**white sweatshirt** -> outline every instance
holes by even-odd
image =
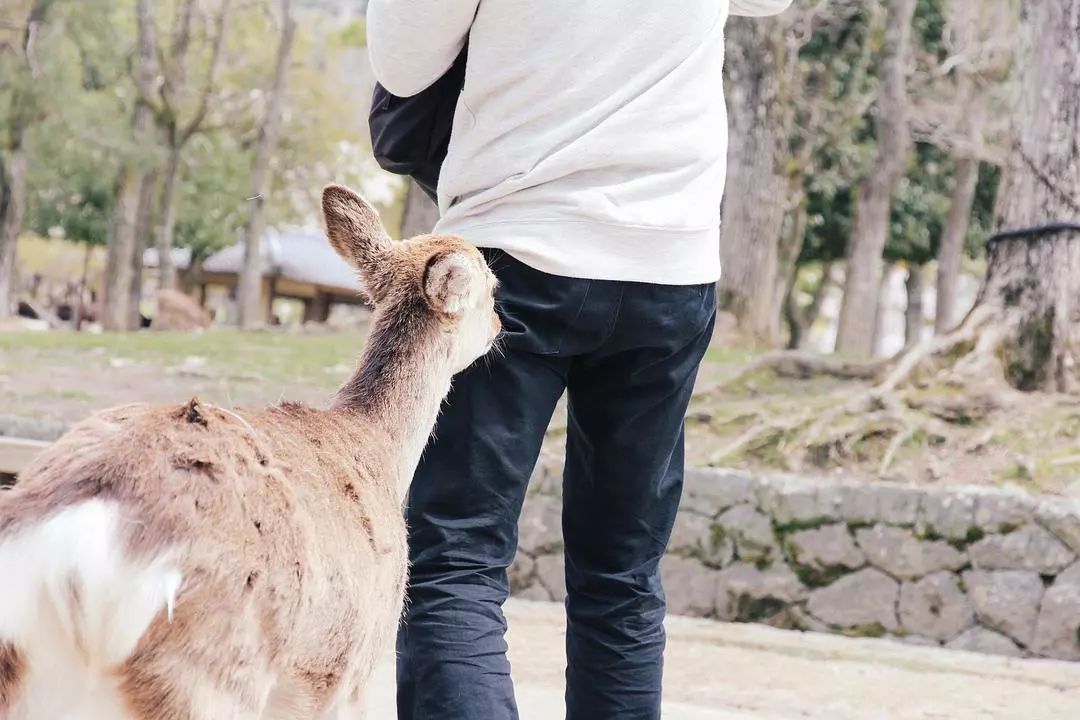
[[[540,271],[564,276],[677,285],[713,282],[719,278],[719,211],[726,173],[727,121],[723,93],[724,26],[729,13],[759,17],[783,11],[789,0],[661,0],[370,0],[366,23],[374,75],[393,95],[410,96],[426,88],[448,69],[469,37],[469,52],[464,89],[458,104],[449,151],[440,179],[438,232],[459,235],[480,247],[499,248]]]

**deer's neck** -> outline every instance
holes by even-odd
[[[356,370],[336,396],[333,408],[354,413],[359,421],[378,428],[390,444],[391,454],[396,460],[395,472],[400,497],[403,501],[408,487],[435,423],[442,403],[449,390],[453,372],[449,362],[449,354],[443,346],[445,340],[436,324],[423,307],[377,310],[370,334]]]

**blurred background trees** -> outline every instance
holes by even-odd
[[[317,192],[331,179],[358,185],[378,202],[391,223],[413,233],[429,229],[434,219],[427,198],[377,169],[370,155],[365,119],[373,80],[367,65],[364,3],[339,0],[2,0],[0,24],[0,313],[10,313],[24,299],[43,258],[18,258],[19,238],[74,243],[85,249],[77,292],[107,329],[134,329],[146,300],[143,251],[153,247],[157,286],[174,284],[173,262],[186,262],[185,290],[191,290],[208,255],[239,242],[247,245],[246,281],[240,280],[230,321],[260,324],[256,282],[263,228],[317,224]],[[1019,0],[796,0],[789,13],[770,19],[733,19],[728,25],[727,88],[730,122],[729,181],[722,208],[720,297],[732,338],[757,345],[839,352],[852,359],[888,355],[954,329],[974,303],[987,259],[983,244],[992,231],[1021,221],[1076,220],[1017,212],[1017,183],[1013,149],[1023,140],[1039,160],[1048,136],[1032,137],[1036,123],[1014,111],[1031,82],[1043,82],[1037,92],[1073,92],[1077,78],[1061,75],[1034,80],[1027,73],[1037,49],[1023,42],[1046,8],[1066,14],[1070,0],[1046,0],[1023,11]]]

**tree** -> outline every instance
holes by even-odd
[[[139,206],[147,171],[141,152],[149,143],[151,136],[152,108],[149,101],[153,92],[156,72],[157,39],[153,14],[154,0],[135,0],[137,39],[133,70],[136,89],[136,98],[132,118],[132,133],[133,145],[121,168],[117,182],[116,198],[108,242],[104,292],[105,302],[102,320],[105,330],[120,331],[131,329],[131,296],[134,255],[138,249],[137,237]]]
[[[778,257],[781,229],[787,207],[788,179],[785,169],[789,128],[787,120],[790,104],[781,98],[782,74],[789,71],[785,41],[788,28],[785,18],[767,20],[737,18],[728,27],[725,66],[728,81],[729,113],[728,191],[723,201],[720,245],[723,271],[719,286],[721,307],[734,314],[741,329],[748,335],[773,345],[779,339],[779,315],[774,296],[778,273]]]
[[[872,351],[878,291],[882,274],[882,254],[887,240],[889,211],[893,195],[905,172],[912,142],[908,119],[907,77],[911,55],[912,22],[916,0],[892,0],[889,4],[881,58],[882,87],[878,105],[875,126],[877,145],[877,157],[869,176],[858,188],[851,235],[846,254],[847,266],[836,348],[842,352],[858,356],[869,356]]]
[[[183,151],[193,137],[203,130],[218,81],[232,0],[221,0],[214,18],[206,74],[201,86],[196,92],[189,79],[192,32],[196,0],[181,0],[176,7],[170,47],[163,60],[162,77],[159,93],[159,102],[154,104],[155,119],[165,139],[167,156],[163,172],[159,211],[160,215],[155,234],[160,282],[163,287],[171,287],[175,276],[171,254],[174,244],[174,235],[177,218],[177,185]],[[195,104],[188,118],[182,118],[182,103],[192,95]]]
[[[282,109],[288,65],[296,35],[296,22],[291,13],[290,0],[281,0],[281,13],[282,27],[277,52],[273,80],[269,95],[266,112],[259,130],[254,159],[252,177],[251,210],[244,231],[244,259],[237,297],[240,326],[246,328],[256,327],[267,320],[267,309],[262,306],[262,263],[260,243],[266,224],[264,207],[269,185],[270,162],[276,150],[282,121]]]
[[[8,316],[11,311],[13,299],[13,284],[18,242],[23,226],[28,197],[29,152],[27,134],[32,125],[43,118],[42,103],[35,84],[41,79],[36,47],[41,29],[53,0],[33,0],[16,47],[9,48],[0,42],[0,55],[14,54],[14,69],[11,73],[10,89],[7,93],[9,102],[7,132],[0,150],[0,318]]]
[[[975,326],[982,320],[981,346],[997,346],[987,360],[1001,360],[1007,381],[1021,390],[1070,391],[1076,388],[1080,345],[1077,323],[1080,312],[1080,143],[1080,0],[1045,0],[1031,7],[1029,56],[1023,72],[1021,100],[1013,116],[1015,139],[1006,171],[999,230],[1020,232],[1002,236],[989,247],[987,276],[974,312],[964,325]]]

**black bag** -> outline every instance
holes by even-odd
[[[435,200],[440,171],[447,154],[457,102],[464,85],[467,50],[467,43],[449,70],[432,85],[416,95],[406,98],[394,96],[379,84],[375,85],[369,120],[372,146],[375,159],[384,170],[396,174],[410,176],[427,195]]]

